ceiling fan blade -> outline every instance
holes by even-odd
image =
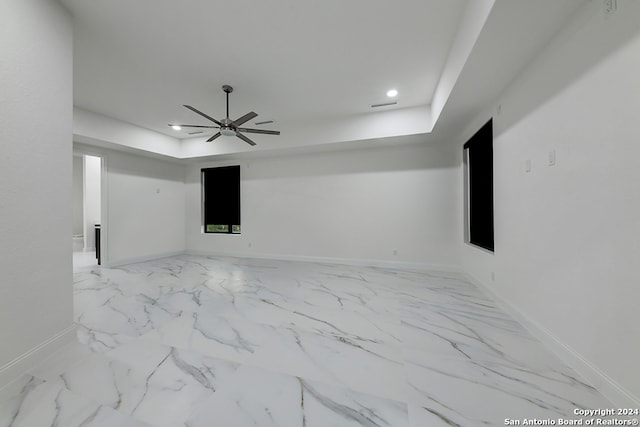
[[[183,105],[183,106],[200,115],[212,121],[218,125],[221,126],[223,125],[217,120],[204,113],[189,105]]]
[[[258,114],[254,112],[250,112],[241,117],[234,121],[233,120],[233,125],[238,126],[258,116]]]
[[[219,132],[215,134],[209,138],[206,142],[210,142],[221,136],[221,133]]]
[[[236,136],[246,142],[252,146],[255,146],[256,144],[256,143],[252,141],[252,140],[238,132],[236,132]]]
[[[170,124],[167,126],[176,126],[185,127],[204,128],[219,128],[219,126],[212,126],[196,125],[178,124]]]
[[[280,135],[280,131],[269,130],[259,129],[241,128],[237,128],[238,131],[250,133],[264,134],[275,135]]]

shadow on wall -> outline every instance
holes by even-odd
[[[525,74],[520,75],[505,89],[509,94],[508,98],[502,101],[501,116],[497,123],[496,135],[501,134],[566,90],[599,64],[604,62],[640,34],[640,28],[637,23],[640,16],[640,2],[632,1],[620,1],[615,11],[609,15],[604,11],[602,2],[586,2],[572,19],[536,60],[536,65]],[[567,61],[566,54],[571,51],[571,57]],[[562,68],[548,64],[563,64]]]

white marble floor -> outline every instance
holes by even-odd
[[[155,426],[159,427],[262,426],[303,427],[392,426],[396,427],[505,425],[505,419],[545,419],[572,418],[574,408],[604,408],[612,405],[549,352],[485,294],[458,274],[266,260],[181,256],[110,269],[99,268],[75,273],[75,312],[79,342],[64,349],[0,393],[0,426]]]

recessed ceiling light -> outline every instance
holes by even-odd
[[[182,129],[181,126],[177,125],[172,125],[172,129],[174,129],[176,131],[180,131]]]
[[[391,98],[396,97],[398,95],[398,91],[394,89],[387,91],[387,96]]]

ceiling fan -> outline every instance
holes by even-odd
[[[229,95],[234,89],[228,85],[223,85],[222,88],[226,95],[226,117],[219,121],[189,105],[183,105],[183,106],[213,122],[219,126],[188,125],[184,124],[169,124],[169,126],[174,127],[210,128],[215,129],[219,129],[219,131],[209,138],[206,142],[210,142],[221,136],[236,136],[254,147],[257,144],[240,132],[275,135],[280,135],[280,131],[276,131],[259,129],[244,128],[238,127],[259,115],[254,112],[250,112],[235,120],[229,119]]]

